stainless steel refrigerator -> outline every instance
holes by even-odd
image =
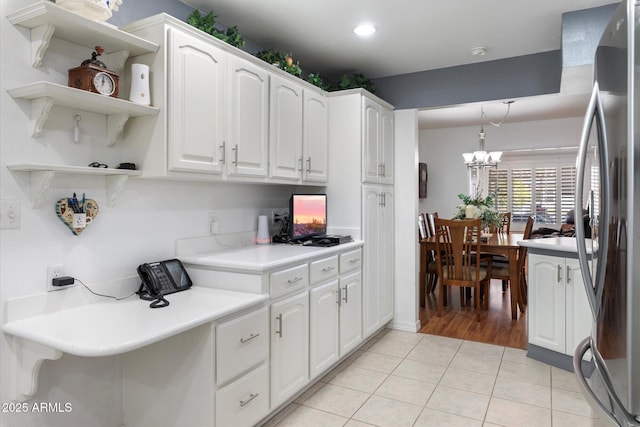
[[[616,10],[603,35],[595,55],[594,88],[585,119],[577,162],[576,199],[576,233],[581,270],[593,316],[592,333],[577,348],[574,357],[574,368],[583,393],[600,418],[611,425],[640,426],[640,143],[639,139],[640,125],[636,116],[640,113],[638,94],[640,70],[638,61],[640,42],[636,29],[639,19],[640,2],[636,0],[624,0]],[[586,214],[591,222],[592,240],[592,259],[587,258],[584,222],[577,220]]]

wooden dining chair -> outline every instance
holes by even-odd
[[[429,275],[427,281],[426,294],[430,294],[435,290],[437,283],[437,279],[436,256],[434,251],[430,251],[429,255],[430,263],[430,267],[428,270]],[[434,236],[435,234],[435,218],[438,218],[438,213],[436,212],[424,214],[427,227],[427,233],[429,237]],[[446,300],[445,303],[446,306]]]
[[[490,230],[488,230],[492,233],[499,232],[507,234],[510,232],[511,216],[511,212],[506,212],[501,214],[501,222],[499,226],[493,226],[495,225],[490,226]]]
[[[452,220],[435,218],[436,238],[436,253],[438,273],[438,316],[442,315],[444,296],[446,286],[459,286],[463,292],[465,288],[472,288],[477,321],[480,321],[480,306],[481,294],[484,294],[483,303],[484,308],[488,310],[489,285],[491,274],[491,258],[487,259],[487,267],[481,266],[481,259],[482,255],[480,251],[481,219],[465,220]]]
[[[522,302],[522,304],[527,304],[527,286],[525,270],[527,251],[527,247],[521,245],[518,249],[517,267],[519,280],[517,284],[509,284],[509,277],[510,279],[508,260],[502,260],[495,257],[493,258],[492,263],[491,278],[496,279],[501,279],[503,284],[503,292],[505,292],[508,284],[511,286],[511,292],[518,292],[518,300]],[[535,219],[533,216],[529,216],[523,233],[523,239],[530,239]]]
[[[431,250],[427,250],[425,247],[421,246],[420,251],[420,256],[424,258],[425,271],[422,273],[427,275],[426,276],[425,280],[419,282],[425,284],[425,286],[419,289],[420,294],[420,305],[424,306],[426,294],[431,293],[435,287],[437,280],[437,269],[436,265],[435,252]],[[435,234],[434,230],[429,226],[427,218],[429,214],[419,214],[418,218],[419,232],[419,240],[431,237]]]

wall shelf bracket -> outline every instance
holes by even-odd
[[[13,342],[16,344],[16,352],[14,358],[14,385],[11,398],[13,401],[23,402],[33,397],[37,390],[40,369],[44,360],[56,360],[61,358],[62,352],[26,339],[15,338]]]
[[[111,207],[116,206],[116,201],[119,195],[123,189],[128,179],[129,175],[110,175],[106,177],[107,205]]]
[[[46,170],[41,171],[34,171],[30,172],[31,201],[33,208],[39,208],[41,205],[49,189],[55,174],[55,171]]]
[[[129,58],[130,54],[129,50],[124,49],[122,50],[116,51],[105,55],[105,62],[108,68],[109,69],[114,71],[120,74],[124,68],[125,62]]]
[[[31,100],[31,114],[30,118],[31,132],[31,137],[37,137],[41,133],[42,129],[48,118],[51,109],[54,104],[54,97],[42,97],[35,99]]]
[[[56,27],[48,23],[31,28],[31,47],[32,67],[37,68],[42,65],[43,58],[48,48]]]
[[[107,146],[109,147],[113,146],[118,138],[130,116],[129,114],[123,113],[118,113],[114,114],[109,114],[107,117]]]

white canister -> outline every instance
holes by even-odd
[[[271,243],[271,240],[269,232],[268,219],[266,215],[260,215],[258,219],[258,231],[256,241],[257,244],[267,244]]]
[[[149,83],[149,66],[144,64],[131,64],[131,86],[129,100],[140,105],[151,105]]]

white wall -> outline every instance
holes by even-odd
[[[419,329],[418,290],[419,249],[416,244],[418,205],[418,140],[417,109],[394,111],[394,170],[395,206],[394,221],[395,241],[394,318],[390,326],[395,329],[405,330],[414,332]]]
[[[460,202],[456,194],[468,192],[467,175],[466,167],[463,162],[462,153],[477,150],[479,126],[468,127],[433,129],[420,129],[419,160],[428,164],[428,197],[420,201],[419,212],[437,212],[442,217],[450,217],[456,212],[456,207]],[[582,117],[502,124],[500,127],[486,126],[486,151],[506,151],[533,148],[566,147],[578,145],[583,121]]]
[[[91,51],[54,38],[40,69],[30,67],[29,30],[11,25],[5,15],[28,4],[20,0],[1,0],[0,9],[0,199],[20,201],[20,229],[0,230],[0,318],[6,322],[5,303],[7,299],[44,292],[47,265],[64,264],[67,273],[87,283],[111,280],[136,274],[136,267],[139,263],[174,257],[176,239],[208,235],[208,212],[217,211],[221,233],[251,231],[257,229],[257,215],[262,211],[286,206],[293,187],[234,184],[212,184],[162,181],[129,180],[114,207],[107,206],[105,178],[57,174],[40,208],[31,209],[29,195],[29,175],[24,172],[10,172],[6,166],[13,163],[40,163],[85,166],[95,160],[114,166],[128,159],[122,157],[122,139],[113,148],[106,148],[105,116],[54,106],[49,120],[38,138],[29,136],[29,102],[15,99],[7,94],[7,89],[41,80],[67,84],[67,71],[91,55]],[[33,413],[29,414],[2,414],[1,425],[22,426],[90,426],[116,426],[122,423],[120,369],[117,357],[83,358],[64,355],[59,361],[48,361],[43,364],[37,393],[31,402],[70,402],[73,412],[62,414]],[[101,208],[96,219],[80,236],[74,236],[56,216],[53,206],[61,198],[71,196],[73,192],[95,199]],[[11,382],[11,338],[3,334],[0,338],[0,401],[9,403],[8,392]],[[81,141],[75,145],[71,139],[75,113],[81,115]]]

